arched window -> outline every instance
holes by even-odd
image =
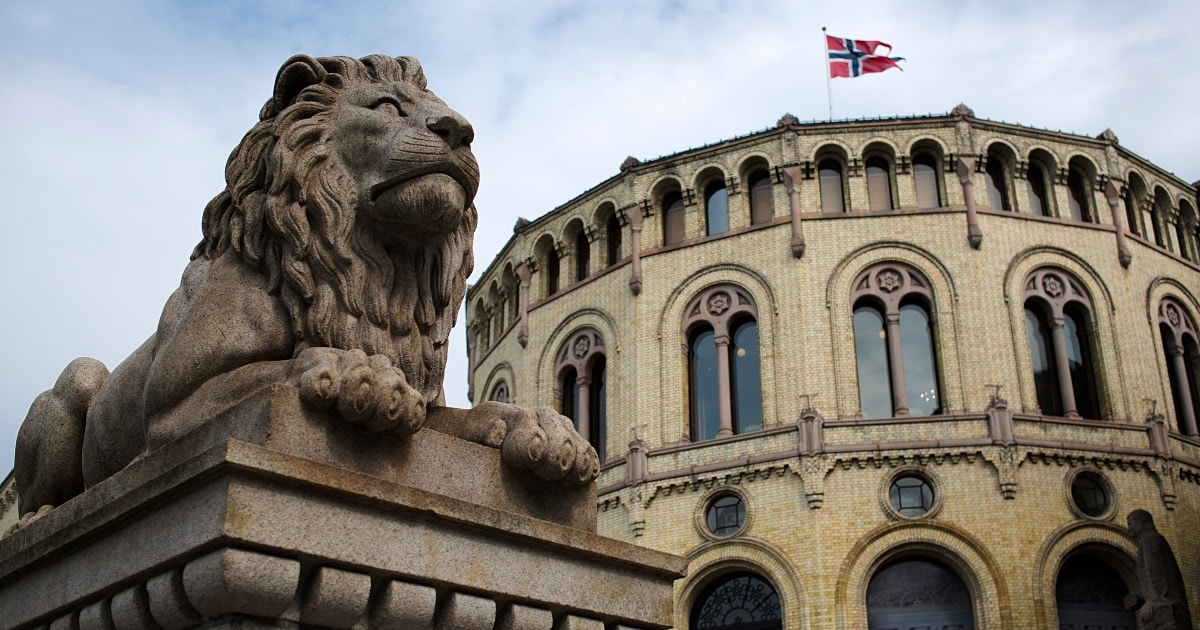
[[[555,242],[554,238],[547,234],[539,238],[535,247],[535,254],[537,261],[537,272],[541,276],[542,296],[548,297],[558,292],[560,285],[560,256],[561,244]]]
[[[666,194],[663,198],[662,203],[663,231],[664,245],[673,245],[682,242],[684,233],[684,205],[682,194],[678,191],[673,191]]]
[[[708,235],[720,234],[728,231],[728,198],[727,191],[724,181],[718,180],[708,184],[705,189],[706,227]]]
[[[1059,269],[1042,268],[1031,274],[1024,284],[1024,300],[1027,335],[1038,405],[1045,415],[1099,419],[1101,415],[1098,386],[1094,368],[1094,345],[1091,338],[1092,310],[1090,301],[1077,280]]]
[[[772,186],[769,172],[765,169],[760,169],[751,173],[748,179],[748,188],[750,192],[750,202],[751,224],[756,225],[771,222],[773,215],[773,209]]]
[[[876,418],[909,415],[934,415],[942,412],[936,365],[932,310],[933,297],[927,281],[921,274],[907,265],[889,262],[873,266],[860,274],[852,285],[853,323],[861,409],[864,416]]]
[[[1008,183],[1010,179],[1004,162],[998,156],[988,155],[985,168],[987,176],[985,180],[989,203],[993,209],[1011,211],[1012,207],[1008,197]]]
[[[1049,192],[1048,185],[1049,179],[1045,168],[1041,163],[1030,161],[1026,176],[1026,186],[1030,212],[1038,216],[1049,216]]]
[[[1126,216],[1127,228],[1130,233],[1145,237],[1144,230],[1139,229],[1139,214],[1137,210],[1138,200],[1131,185],[1123,190],[1123,200]]]
[[[695,630],[774,630],[782,628],[782,610],[779,596],[775,589],[767,580],[756,574],[747,572],[739,572],[722,576],[709,585],[699,594],[691,610],[689,627]]]
[[[1132,590],[1115,570],[1103,561],[1084,553],[1075,553],[1064,562],[1056,580],[1056,598],[1058,614],[1058,628],[1132,629],[1137,627],[1133,612],[1125,609],[1124,598]]]
[[[1155,244],[1161,248],[1168,248],[1166,237],[1166,226],[1167,218],[1171,212],[1171,202],[1169,194],[1163,188],[1159,187],[1155,189],[1155,196],[1153,204],[1153,210],[1150,220],[1152,227]]]
[[[1200,382],[1197,377],[1200,372],[1200,343],[1195,323],[1179,303],[1170,297],[1160,303],[1158,310],[1158,320],[1164,355],[1166,359],[1177,429],[1182,434],[1194,436],[1200,435],[1198,430],[1197,413],[1200,409]]]
[[[621,260],[622,252],[622,232],[620,223],[615,213],[608,217],[605,223],[607,254],[607,258],[606,262],[608,266],[612,266]]]
[[[869,630],[880,630],[928,628],[969,630],[974,627],[971,596],[964,582],[955,572],[939,562],[923,558],[906,558],[883,566],[873,575],[868,585],[866,598]]]
[[[918,207],[923,208],[935,208],[940,206],[940,191],[937,170],[937,159],[933,154],[923,153],[913,157],[913,171]]]
[[[1180,201],[1178,219],[1176,225],[1177,237],[1179,244],[1179,252],[1182,257],[1193,262],[1200,262],[1200,242],[1196,237],[1200,223],[1200,219],[1192,205],[1185,201]]]
[[[818,165],[819,186],[820,188],[822,213],[831,214],[842,213],[846,211],[844,196],[843,173],[842,165],[837,160],[827,159],[821,161]]]
[[[560,412],[571,419],[578,433],[592,444],[603,463],[606,452],[606,395],[607,391],[605,347],[600,333],[593,328],[584,328],[570,335],[559,351],[556,358],[555,369],[556,398],[560,401]]]
[[[700,441],[762,429],[763,423],[760,357],[756,307],[748,292],[733,285],[719,285],[703,291],[686,306],[682,329],[688,363],[692,441]]]
[[[500,380],[493,388],[488,400],[497,402],[506,403],[510,403],[510,395],[508,386],[505,381]]]
[[[874,156],[866,159],[866,170],[870,211],[883,211],[893,209],[891,178],[891,168],[887,159],[879,156]]]
[[[575,278],[577,282],[587,278],[590,273],[590,245],[588,237],[585,230],[580,229],[575,238]]]
[[[1071,216],[1073,220],[1081,222],[1095,222],[1090,183],[1083,170],[1076,166],[1072,166],[1069,170],[1067,182],[1068,188],[1068,194]]]

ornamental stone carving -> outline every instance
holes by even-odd
[[[723,292],[719,292],[712,295],[708,301],[708,310],[710,314],[718,316],[721,315],[728,310],[730,304],[729,295]]]

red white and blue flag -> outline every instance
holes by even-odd
[[[880,72],[893,68],[901,68],[897,63],[905,58],[875,53],[878,48],[886,48],[889,55],[892,48],[888,43],[871,40],[854,40],[826,35],[826,39],[830,78],[848,78],[858,77],[864,74]]]

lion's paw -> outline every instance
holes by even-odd
[[[569,419],[548,408],[540,408],[535,411],[522,409],[509,427],[501,445],[503,462],[510,467],[531,472],[538,479],[550,481],[561,481],[570,485],[588,484],[598,476],[599,462],[595,449],[577,433]]]
[[[382,355],[368,356],[360,350],[347,351],[324,347],[305,348],[295,359],[291,370],[302,400],[309,407],[321,410],[335,409],[348,423],[361,426],[370,431],[377,432],[389,431],[401,434],[411,434],[420,429],[425,420],[426,404],[422,395],[409,385],[402,371],[393,366],[388,358]]]
[[[6,537],[25,527],[49,513],[55,507],[50,505],[43,505],[35,512],[29,512],[25,514],[18,520],[10,525],[8,529],[0,537]]]

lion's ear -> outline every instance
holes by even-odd
[[[327,73],[324,67],[315,59],[309,56],[300,54],[292,57],[281,67],[276,79],[273,99],[276,111],[281,111],[291,104],[298,94],[306,87],[319,83]]]

